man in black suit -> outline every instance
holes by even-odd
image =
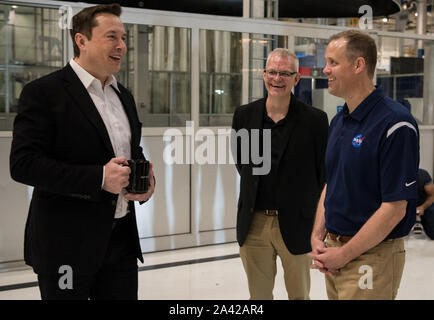
[[[328,122],[326,113],[298,101],[291,92],[300,79],[297,57],[285,49],[279,48],[270,53],[263,75],[265,86],[268,92],[267,97],[236,108],[233,119],[233,129],[237,132],[236,155],[236,167],[241,177],[241,181],[237,220],[237,237],[240,248],[240,254],[247,276],[251,299],[272,299],[276,267],[276,255],[280,257],[284,271],[285,283],[289,299],[309,299],[311,259],[306,254],[311,251],[310,240],[316,206],[324,183],[324,160],[328,129]],[[264,150],[264,162],[260,171],[258,161],[252,161],[252,157],[248,157],[249,161],[243,160],[243,153],[250,148],[243,144],[241,129],[246,129],[249,133],[251,144],[256,143],[253,132],[259,129],[266,138],[265,129],[271,134],[271,141],[264,140],[258,150]],[[267,157],[271,161],[270,172],[259,172],[266,168]],[[266,143],[272,144],[267,149]]]
[[[72,36],[74,48],[74,58],[62,69],[29,83],[24,87],[19,100],[18,114],[15,120],[10,160],[11,175],[14,180],[34,187],[25,232],[25,260],[37,274],[42,299],[137,299],[138,281],[137,259],[143,261],[138,235],[133,201],[145,202],[153,195],[155,180],[151,178],[148,192],[144,194],[129,194],[123,189],[128,186],[130,170],[127,159],[145,159],[140,145],[141,127],[137,114],[134,100],[130,92],[117,82],[113,75],[120,70],[121,61],[126,52],[125,30],[119,18],[121,11],[119,4],[97,6],[84,9],[73,17]],[[150,177],[154,177],[151,166]]]

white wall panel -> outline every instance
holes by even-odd
[[[428,171],[433,178],[434,171],[434,130],[433,126],[419,126],[420,134],[420,165],[419,167],[424,169]]]
[[[156,187],[154,195],[148,202],[140,205],[136,202],[136,209],[139,237],[143,238],[159,236],[163,236],[190,232],[190,166],[185,164],[179,164],[167,165],[163,160],[163,153],[165,146],[162,136],[154,136],[152,137],[143,137],[141,143],[145,155],[149,161],[153,163],[153,168],[156,179]]]
[[[238,173],[236,172],[235,165],[224,164],[220,165],[201,165],[198,169],[199,176],[197,182],[200,187],[197,197],[198,201],[196,202],[198,205],[197,209],[199,213],[199,231],[206,231],[223,229],[228,228],[235,228],[236,224],[236,215],[239,185],[238,178]]]
[[[15,182],[10,178],[9,167],[9,157],[12,138],[8,137],[0,137],[0,264],[9,261],[23,260],[24,234],[25,223],[28,211],[29,199],[29,187]]]

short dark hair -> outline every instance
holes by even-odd
[[[88,7],[80,11],[80,12],[73,16],[72,21],[72,29],[70,30],[70,34],[72,38],[74,53],[74,57],[80,57],[80,51],[75,41],[75,35],[78,33],[82,33],[90,40],[92,36],[92,29],[98,25],[95,18],[97,14],[107,13],[115,15],[119,18],[122,10],[121,7],[117,2],[112,4],[107,4]]]
[[[347,56],[350,61],[354,61],[357,57],[363,57],[366,63],[367,70],[370,77],[374,76],[377,59],[377,49],[375,41],[372,37],[365,33],[357,30],[347,30],[334,35],[329,38],[329,43],[333,41],[338,39],[343,38],[347,40],[346,51]]]

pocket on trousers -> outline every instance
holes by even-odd
[[[393,298],[394,300],[396,296],[399,288],[402,277],[404,267],[405,263],[405,258],[406,252],[405,250],[401,250],[399,251],[394,253],[393,256],[393,281],[392,286],[393,294]]]

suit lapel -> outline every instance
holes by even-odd
[[[98,111],[89,94],[78,77],[72,69],[68,63],[64,70],[64,80],[67,82],[65,86],[71,97],[75,102],[75,104],[95,127],[98,133],[102,139],[104,144],[109,152],[114,157],[115,155],[110,139],[108,132],[102,119]]]

